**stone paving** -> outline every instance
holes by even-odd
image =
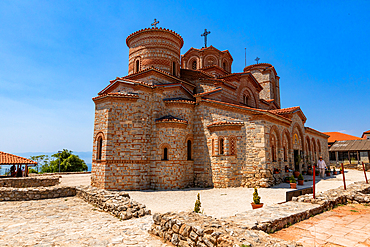
[[[152,216],[150,215],[137,219],[122,221],[115,217],[92,206],[81,199],[76,197],[70,197],[66,198],[49,199],[33,201],[0,202],[0,246],[143,246],[160,247],[168,245],[149,235],[148,230],[152,223]]]
[[[370,247],[370,206],[359,204],[348,204],[350,205],[341,206],[331,211],[328,211],[304,221],[298,223],[290,227],[272,234],[271,236],[287,240],[294,240],[308,247],[319,246],[337,246],[360,247]]]

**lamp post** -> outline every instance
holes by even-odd
[[[60,172],[60,159],[61,159],[60,155],[62,152],[63,151],[58,151],[59,163],[59,174]]]

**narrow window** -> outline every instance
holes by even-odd
[[[168,148],[165,147],[163,150],[163,159],[161,160],[168,160]]]
[[[195,70],[197,69],[197,63],[198,62],[194,61],[192,63],[192,69]]]
[[[248,96],[244,95],[243,96],[243,104],[248,105]]]
[[[285,146],[283,150],[284,154],[284,160],[286,163],[287,159],[287,151]]]
[[[223,62],[223,69],[226,70],[226,62]]]
[[[231,137],[230,140],[230,155],[235,155],[236,153],[236,141],[235,137]]]
[[[212,147],[211,145],[212,150],[212,154],[214,157],[215,153],[214,140],[213,138],[211,141],[211,143]]]
[[[276,162],[276,152],[274,144],[272,147],[272,158],[273,162]]]
[[[219,154],[222,155],[224,154],[224,140],[222,137],[219,142]]]
[[[140,61],[138,60],[136,60],[136,72],[139,72],[140,70]]]
[[[176,64],[174,61],[172,65],[173,69],[173,75],[176,75]]]
[[[187,160],[192,160],[191,153],[191,140],[188,140],[187,143]]]
[[[102,137],[99,137],[97,143],[97,160],[101,160],[102,154]]]

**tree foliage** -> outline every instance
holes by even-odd
[[[53,154],[50,159],[47,155],[31,156],[31,159],[35,160],[38,158],[40,159],[42,164],[41,169],[41,173],[50,173],[59,172],[59,163],[60,165],[60,171],[63,172],[70,172],[87,171],[88,168],[84,160],[80,159],[78,155],[76,155],[72,154],[72,151],[65,149],[60,153],[57,153]],[[35,159],[32,158],[34,157]]]

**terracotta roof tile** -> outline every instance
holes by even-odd
[[[181,103],[194,104],[196,103],[195,100],[179,97],[175,98],[166,98],[162,100],[166,103]]]
[[[226,121],[222,121],[214,122],[212,123],[207,126],[208,128],[218,126],[240,126],[244,125],[244,122],[240,121],[236,121],[224,120]]]
[[[296,107],[285,108],[281,109],[271,110],[269,111],[277,114],[290,114],[295,112],[301,109],[300,108],[299,106]]]
[[[329,143],[337,141],[357,140],[361,140],[361,138],[354,136],[346,134],[339,132],[322,132],[325,134],[330,136],[328,140]]]
[[[167,122],[178,123],[182,123],[186,124],[189,122],[185,120],[180,118],[175,117],[171,115],[167,115],[165,116],[164,116],[160,118],[155,119],[155,121],[156,123],[161,122]]]
[[[219,92],[223,90],[221,87],[217,87],[216,89],[209,91],[193,95],[195,96],[193,97],[196,97],[208,95],[214,93]]]
[[[37,162],[29,159],[18,156],[11,154],[3,152],[0,151],[0,165],[23,164],[37,164]]]
[[[173,34],[178,37],[181,41],[181,47],[183,46],[184,42],[182,36],[175,32],[169,29],[164,28],[160,27],[154,27],[150,28],[146,28],[136,31],[128,36],[126,39],[126,43],[128,47],[129,46],[128,41],[134,36],[135,36],[140,33],[145,32],[160,31],[164,31]]]

